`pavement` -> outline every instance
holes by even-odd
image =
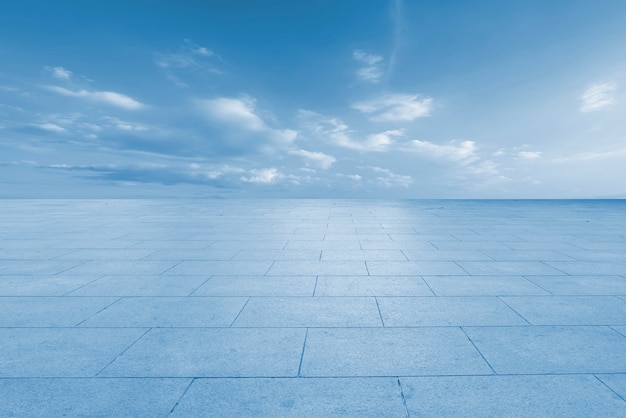
[[[563,416],[626,417],[626,201],[336,200],[0,200],[0,416],[130,416],[135,417],[230,416],[413,416]]]

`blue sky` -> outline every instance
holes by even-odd
[[[0,197],[214,197],[547,198],[626,198],[626,2],[620,0],[588,1],[461,1],[247,0],[211,1],[188,0],[66,1],[5,0],[0,17]]]

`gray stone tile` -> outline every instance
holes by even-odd
[[[0,260],[0,276],[15,276],[54,275],[64,272],[84,263],[83,261],[57,260],[49,260],[32,262],[32,260]]]
[[[0,343],[3,353],[0,357],[0,377],[93,377],[145,333],[146,329],[98,329],[76,328],[0,328]]]
[[[63,249],[43,248],[0,248],[0,260],[49,260],[71,252],[72,250]],[[0,239],[0,246],[4,242]]]
[[[240,327],[378,327],[382,326],[375,299],[371,297],[286,297],[282,298],[272,297],[252,297],[236,320],[233,326]]]
[[[139,260],[155,252],[153,249],[121,248],[123,249],[117,248],[112,249],[108,248],[104,248],[100,249],[80,249],[69,252],[56,258],[58,260],[108,260],[112,261],[117,260]]]
[[[411,416],[450,416],[495,417],[577,417],[590,416],[619,417],[626,416],[626,403],[612,393],[592,376],[586,375],[571,375],[525,376],[465,376],[443,377],[404,377],[400,379],[408,410]]]
[[[199,329],[162,328],[152,330],[104,370],[100,375],[112,377],[291,377],[297,376],[306,329],[285,329],[273,328],[257,329],[211,328]]]
[[[411,261],[399,262],[373,261],[366,262],[369,274],[374,276],[381,275],[467,275],[469,274],[465,271],[454,262],[434,261],[415,262]]]
[[[228,327],[235,319],[248,299],[244,297],[131,297],[122,299],[86,321],[80,326],[91,327]]]
[[[213,275],[264,275],[273,263],[270,261],[183,261],[164,272],[163,275],[206,275],[207,277]]]
[[[626,275],[626,262],[591,262],[581,261],[563,262],[551,261],[546,263],[559,270],[571,275]]]
[[[626,325],[626,302],[612,296],[541,296],[535,297],[526,296],[522,297],[505,297],[501,299],[532,324],[537,325]]]
[[[308,249],[311,250],[320,250],[325,249],[330,250],[337,249],[344,250],[351,249],[358,250],[362,248],[358,241],[333,241],[311,240],[300,240],[294,239],[289,241],[285,247],[285,249],[292,250]]]
[[[620,262],[626,260],[626,251],[622,250],[618,251],[602,250],[563,250],[562,253],[576,260],[581,261],[615,261]]]
[[[378,302],[385,327],[449,326],[467,326],[528,325],[523,319],[496,297],[379,297]]]
[[[323,250],[321,256],[321,260],[326,261],[326,260],[333,261],[378,261],[382,260],[391,261],[407,261],[407,259],[400,250]]]
[[[549,293],[521,276],[424,276],[423,279],[437,296],[494,296],[517,295],[547,295]]]
[[[360,245],[363,250],[381,250],[388,249],[386,250],[398,249],[403,250],[407,249],[418,250],[435,250],[437,249],[433,244],[428,241],[381,241],[365,240],[361,240]]]
[[[564,373],[626,373],[626,339],[608,327],[598,326],[528,326],[526,327],[467,327],[465,330],[474,343],[497,373],[502,374],[541,374]]]
[[[397,379],[389,378],[352,378],[348,379],[300,378],[283,378],[225,379],[196,379],[174,410],[172,417],[204,416],[209,410],[213,416],[259,417],[329,417],[333,416],[352,417],[377,416],[396,417],[405,417],[406,413]]]
[[[164,250],[169,249],[177,251],[183,249],[205,249],[216,242],[213,240],[207,240],[203,241],[199,240],[171,240],[152,240],[136,242],[129,248],[138,249],[143,249]]]
[[[489,262],[479,261],[459,261],[458,264],[471,275],[558,275],[563,275],[563,272],[544,263],[533,261],[493,261]]]
[[[61,296],[66,294],[97,279],[99,276],[69,276],[58,275],[54,276],[0,276],[0,296]]]
[[[126,260],[112,261],[99,261],[87,261],[78,266],[63,272],[63,275],[90,275],[99,274],[103,276],[112,275],[124,276],[133,275],[157,275],[175,265],[177,262],[169,261],[130,261]]]
[[[199,287],[206,281],[208,276],[147,276],[135,275],[133,276],[106,276],[77,289],[69,294],[72,296],[186,296],[190,294]]]
[[[315,261],[311,262],[303,261],[276,261],[266,274],[271,275],[358,275],[367,275],[367,270],[364,262],[360,261]]]
[[[462,331],[458,328],[404,328],[320,329],[314,328],[309,330],[300,375],[311,377],[356,376],[456,375],[461,374],[490,374],[491,370]]]
[[[177,261],[190,260],[213,261],[218,261],[216,260],[224,261],[231,260],[240,250],[228,250],[206,249],[163,249],[155,251],[153,249],[151,253],[143,259],[148,260],[168,260]]]
[[[0,417],[58,417],[62,416],[87,417],[144,417],[167,416],[190,382],[190,379],[122,379],[82,378],[70,379],[66,378],[46,379],[0,379]]]
[[[239,251],[234,257],[233,260],[268,260],[272,261],[276,260],[305,261],[319,261],[321,251],[316,249],[290,250],[252,250],[247,249]]]
[[[70,327],[74,326],[115,302],[118,298],[102,297],[82,297],[78,298],[68,297],[0,297],[0,327]]]
[[[315,289],[315,296],[433,296],[433,294],[420,276],[318,276],[317,283]]]
[[[482,250],[483,253],[497,261],[572,261],[573,258],[554,250]]]
[[[481,241],[432,241],[432,245],[437,249],[442,250],[489,250],[487,249],[499,250],[510,249],[507,245],[508,243],[503,242]]]
[[[406,249],[401,250],[410,261],[456,261],[460,260],[479,261],[492,261],[492,258],[480,251],[476,250],[428,250]]]
[[[599,374],[595,376],[598,378],[624,399],[626,399],[626,374]],[[622,412],[625,416],[626,416],[626,412]]]
[[[626,326],[613,326],[610,328],[612,328],[622,335],[626,336]]]
[[[237,250],[250,249],[271,250],[269,249],[280,250],[285,249],[288,240],[234,240],[230,241],[224,240],[219,240],[208,247],[212,250],[230,250],[235,249]]]
[[[626,278],[619,276],[527,276],[527,279],[556,295],[626,295]]]
[[[313,296],[316,280],[316,276],[212,276],[208,281],[193,293],[194,296]]]

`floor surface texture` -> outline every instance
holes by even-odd
[[[0,417],[42,416],[163,417],[203,416],[398,417],[444,416],[489,417],[626,417],[626,201],[335,200],[0,200]]]

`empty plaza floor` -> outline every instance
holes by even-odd
[[[0,416],[321,416],[585,416],[626,417],[626,201],[501,201],[459,200],[392,201],[366,200],[0,200]]]

